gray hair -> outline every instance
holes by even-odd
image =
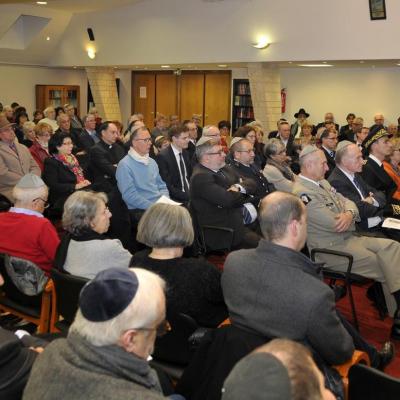
[[[343,158],[347,155],[349,148],[353,143],[351,143],[342,147],[340,145],[339,147],[336,151],[335,156],[335,163],[341,165],[342,163]]]
[[[157,203],[148,208],[140,220],[138,227],[137,240],[145,244],[150,247],[155,248],[185,247],[191,245],[194,239],[194,234],[192,222],[189,212],[183,207],[175,205]]]
[[[64,210],[62,218],[62,225],[65,230],[72,234],[79,234],[86,229],[90,228],[90,224],[95,217],[99,207],[103,203],[107,204],[107,195],[101,192],[83,191],[76,191],[68,197],[64,205]]]
[[[90,117],[94,117],[94,115],[92,114],[88,114],[86,115],[82,118],[82,122],[84,126],[85,125],[88,118]]]
[[[219,133],[219,131],[218,127],[214,125],[208,125],[204,127],[203,126],[202,132],[202,136],[204,136],[208,137],[211,129],[215,128],[216,129],[217,129]]]
[[[213,147],[220,144],[220,140],[218,139],[211,139],[200,145],[196,146],[195,154],[199,162],[201,162],[205,154]]]
[[[26,121],[23,125],[23,132],[26,136],[26,134],[29,130],[34,129],[36,125],[35,124],[33,121]]]
[[[42,197],[47,198],[48,194],[48,188],[44,183],[43,186],[36,188],[23,188],[15,186],[13,189],[13,196],[15,203],[21,206],[23,205],[27,206],[31,204],[33,200]]]
[[[294,220],[300,221],[305,211],[305,207],[299,198],[290,193],[275,191],[262,200],[259,212],[259,221],[261,230],[264,237],[265,238],[270,241],[282,239],[286,234],[288,225]]]
[[[147,328],[154,324],[160,317],[160,309],[164,308],[165,304],[165,298],[164,294],[165,288],[165,281],[156,274],[152,272],[139,268],[129,269],[136,274],[139,283],[137,292],[134,298],[124,311],[110,320],[102,322],[93,322],[86,319],[83,315],[80,310],[78,310],[74,321],[70,328],[69,332],[74,332],[83,337],[95,346],[105,346],[117,344],[120,337],[123,332],[129,329],[134,329]]]
[[[285,147],[283,143],[280,139],[276,138],[272,138],[272,139],[267,140],[264,147],[264,153],[267,158],[269,158],[272,156],[276,155],[281,149]]]
[[[54,111],[55,113],[55,111],[54,107],[50,106],[46,108],[43,111],[44,116],[47,117],[48,117],[48,113],[52,111]]]

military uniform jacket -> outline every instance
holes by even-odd
[[[320,186],[310,181],[299,175],[299,179],[295,183],[293,189],[293,193],[299,197],[305,204],[307,208],[307,223],[308,237],[307,242],[309,249],[320,247],[324,248],[339,245],[352,236],[355,229],[354,221],[346,232],[335,232],[335,225],[336,221],[335,216],[340,213],[350,210],[354,213],[356,222],[359,222],[359,213],[355,203],[343,196],[334,189],[326,179],[319,182]]]

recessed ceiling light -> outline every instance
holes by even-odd
[[[229,66],[226,64],[219,64],[218,67],[223,68],[225,68]]]
[[[116,66],[114,66],[113,69],[118,69],[118,67]]]
[[[329,64],[298,64],[298,66],[307,67],[333,67],[333,65]]]
[[[294,62],[290,61],[287,63],[291,64]]]
[[[327,61],[324,61],[321,63],[326,64],[327,64]]]
[[[363,62],[365,61],[360,61],[361,64],[365,63]]]
[[[400,63],[395,64],[398,66],[400,66]]]
[[[73,66],[73,69],[77,69],[77,66]]]
[[[170,65],[161,65],[161,68],[170,68]]]
[[[36,1],[36,4],[41,5],[47,5],[47,1]]]
[[[263,49],[267,48],[270,44],[270,43],[267,37],[263,36],[261,36],[256,43],[253,43],[252,46],[258,49]]]
[[[48,35],[46,38],[47,41],[50,41],[50,37]]]

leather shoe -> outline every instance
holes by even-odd
[[[395,355],[395,350],[394,346],[392,342],[388,341],[383,344],[382,349],[378,352],[379,362],[377,368],[378,369],[382,371],[384,371],[385,367],[390,364],[390,363],[393,359]]]

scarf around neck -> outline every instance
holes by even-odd
[[[142,156],[138,153],[131,147],[128,153],[130,157],[131,157],[136,161],[144,164],[147,165],[149,164],[149,158],[150,160],[149,154]]]
[[[272,159],[273,158],[268,157],[267,160],[267,164],[271,165],[275,167],[283,174],[285,178],[291,181],[293,181],[295,180],[295,176],[289,166],[282,164],[279,163]]]
[[[56,154],[52,156],[54,157],[54,158],[61,162],[74,173],[75,177],[76,177],[77,183],[82,183],[85,179],[82,168],[80,166],[78,161],[74,155],[72,154]]]

